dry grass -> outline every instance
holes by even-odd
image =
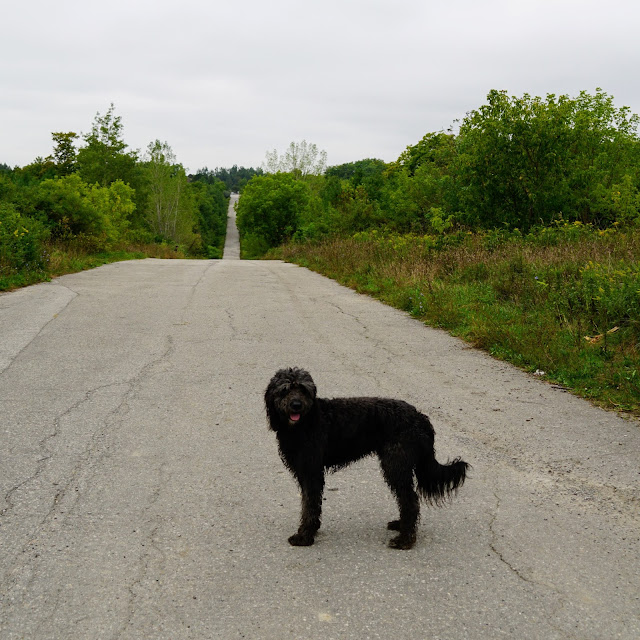
[[[601,232],[581,225],[565,225],[522,237],[517,233],[458,234],[446,237],[393,236],[370,232],[347,238],[333,238],[319,245],[292,245],[281,248],[279,257],[308,267],[411,313],[429,324],[440,326],[499,357],[526,369],[546,371],[546,377],[608,407],[640,414],[640,230]]]
[[[172,245],[160,244],[127,244],[109,251],[97,251],[85,242],[72,239],[68,241],[51,242],[46,244],[40,257],[38,268],[18,270],[12,269],[0,270],[0,291],[10,291],[22,287],[40,282],[47,281],[54,277],[89,269],[113,262],[124,260],[154,258],[174,259],[187,257],[183,250]]]

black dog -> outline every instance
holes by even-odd
[[[420,509],[419,498],[414,487],[414,473],[417,481],[417,490],[428,503],[439,504],[460,487],[465,480],[468,464],[458,458],[444,466],[435,459],[433,427],[427,417],[405,402],[398,400],[378,398],[348,398],[326,399],[316,397],[316,387],[309,373],[296,367],[276,371],[265,392],[265,403],[270,428],[276,433],[281,457],[300,485],[302,496],[302,514],[298,532],[289,538],[290,545],[299,546],[311,545],[320,526],[322,499],[326,469],[334,471],[373,453],[379,457],[384,478],[397,500],[399,508],[399,519],[388,523],[388,528],[400,533],[388,543],[391,548],[410,549],[415,542]]]

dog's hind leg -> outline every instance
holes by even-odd
[[[300,482],[302,497],[302,508],[300,525],[297,533],[287,539],[292,546],[309,546],[313,544],[316,533],[320,527],[321,519],[322,498],[324,486],[324,472],[319,474],[315,474],[311,477],[302,478]]]
[[[419,498],[414,488],[413,473],[413,466],[400,445],[386,447],[379,455],[382,470],[385,480],[396,498],[399,509],[399,519],[388,523],[388,528],[400,533],[389,542],[389,547],[399,549],[411,549],[416,541],[416,530],[420,511]]]

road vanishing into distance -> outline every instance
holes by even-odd
[[[462,342],[306,269],[276,261],[243,261],[229,244],[222,260],[146,260],[116,263],[0,296],[0,638],[13,639],[411,639],[640,639],[639,423],[606,412],[473,349]],[[328,477],[322,527],[314,547],[294,548],[286,542],[299,523],[299,491],[279,459],[274,436],[267,429],[263,405],[264,388],[277,368],[296,365],[310,370],[323,396],[372,395],[403,398],[431,416],[439,460],[460,456],[473,465],[472,475],[450,506],[423,509],[416,547],[408,552],[389,549],[386,522],[396,516],[396,507],[373,458]]]

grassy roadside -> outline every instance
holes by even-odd
[[[367,232],[348,238],[332,238],[318,244],[288,245],[270,255],[300,264],[408,312],[431,326],[441,327],[496,356],[531,372],[544,372],[544,377],[602,406],[640,416],[640,230],[597,230],[579,223],[542,229],[525,237],[518,232],[459,233],[440,237],[395,235]]]
[[[159,244],[127,245],[116,250],[93,253],[74,243],[50,243],[45,246],[38,266],[34,268],[16,269],[0,269],[0,291],[9,291],[33,284],[49,281],[54,277],[94,268],[106,264],[119,261],[153,257],[158,258],[183,258],[187,257],[184,252],[171,246]]]

